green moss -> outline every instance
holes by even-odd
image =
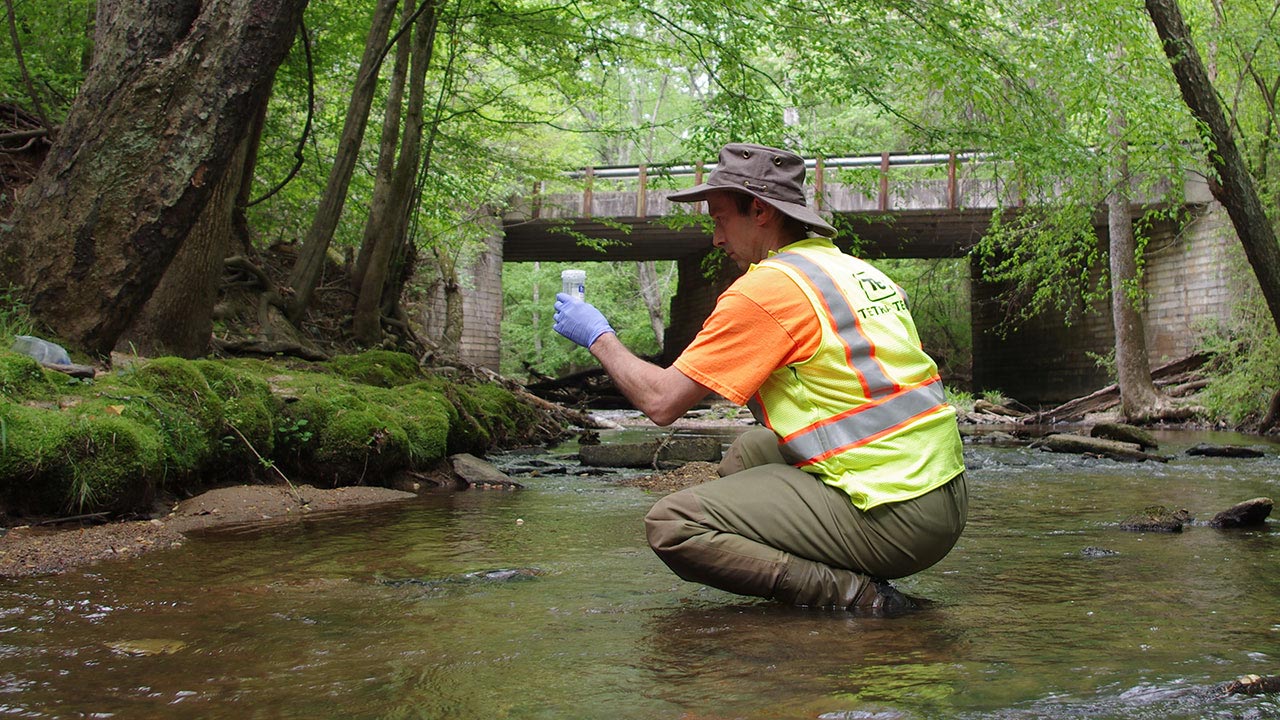
[[[274,396],[268,382],[251,369],[222,362],[200,360],[193,363],[208,383],[210,390],[223,402],[223,420],[226,426],[222,444],[226,452],[220,459],[219,464],[242,462],[256,462],[259,454],[265,458],[272,455],[275,445],[275,422],[280,404]]]
[[[316,462],[348,476],[350,483],[368,480],[370,476],[379,477],[388,471],[407,464],[409,456],[409,443],[406,431],[397,423],[381,419],[375,413],[362,409],[342,409],[337,412],[319,434],[315,457]],[[359,476],[351,477],[358,470]]]
[[[50,397],[55,391],[55,386],[39,363],[29,356],[0,350],[0,394],[14,400]]]
[[[68,499],[69,510],[90,511],[104,509],[118,509],[131,506],[150,494],[155,480],[159,477],[164,461],[164,443],[157,429],[124,417],[110,415],[90,418],[82,417],[69,428],[65,446],[70,473],[65,476],[67,484],[64,492]]]
[[[430,384],[416,383],[385,394],[381,399],[394,410],[393,415],[405,432],[409,443],[409,462],[414,469],[431,465],[449,454],[449,435],[459,418],[457,410],[447,399]]]
[[[77,406],[73,412],[0,402],[0,480],[6,505],[21,512],[48,513],[67,511],[84,512],[131,507],[149,492],[155,479],[162,475],[164,464],[164,440],[158,430],[148,424],[108,412],[99,412],[95,406]]]
[[[0,399],[0,488],[6,507],[18,509],[57,507],[65,501],[65,484],[60,478],[66,474],[65,453],[63,449],[70,429],[71,417],[65,413],[17,404]]]
[[[339,356],[326,363],[336,374],[350,380],[379,387],[395,387],[419,380],[422,375],[417,360],[408,354],[382,350],[371,350],[355,355]]]
[[[259,455],[299,482],[378,483],[402,468],[421,469],[455,452],[485,453],[497,443],[531,437],[540,423],[538,414],[505,389],[491,384],[461,384],[447,377],[422,376],[410,356],[378,351],[338,361],[335,366],[287,364],[255,360],[186,360],[162,357],[137,367],[101,376],[92,384],[52,382],[31,359],[0,354],[0,383],[23,389],[14,396],[0,392],[0,501],[5,511],[50,514],[70,509],[133,509],[162,483],[174,490],[194,491],[214,477],[248,477],[260,472]]]

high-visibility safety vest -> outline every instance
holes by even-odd
[[[825,238],[811,238],[789,245],[756,266],[782,270],[804,291],[821,322],[822,335],[818,349],[809,359],[779,368],[773,372],[747,404],[758,421],[778,434],[782,455],[795,466],[846,492],[855,506],[865,510],[881,504],[911,499],[943,485],[965,470],[954,407],[947,403],[936,364],[923,350],[903,291],[872,265],[843,253]]]

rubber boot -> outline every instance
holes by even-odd
[[[867,576],[792,556],[774,589],[773,599],[793,605],[826,609],[838,608],[862,614],[879,615],[896,615],[915,609],[915,602],[892,587],[888,582],[876,580]]]

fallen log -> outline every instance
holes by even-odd
[[[1025,424],[1036,424],[1079,421],[1089,414],[1109,410],[1120,403],[1119,384],[1111,384],[1088,395],[1069,401],[1051,409],[1032,414],[1021,420]],[[1212,356],[1208,353],[1197,353],[1152,369],[1152,381],[1158,381],[1190,372],[1203,366]]]

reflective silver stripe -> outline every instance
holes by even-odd
[[[788,462],[799,465],[815,462],[857,445],[913,418],[936,408],[945,402],[943,387],[939,377],[931,382],[897,394],[878,404],[869,406],[830,422],[815,425],[781,441],[779,447]]]
[[[835,323],[837,332],[849,349],[850,365],[862,379],[866,397],[873,398],[894,392],[899,386],[885,374],[883,369],[872,355],[874,347],[860,330],[855,312],[829,275],[820,266],[798,253],[790,252],[772,256],[769,261],[779,261],[792,267],[806,276],[819,292]]]

